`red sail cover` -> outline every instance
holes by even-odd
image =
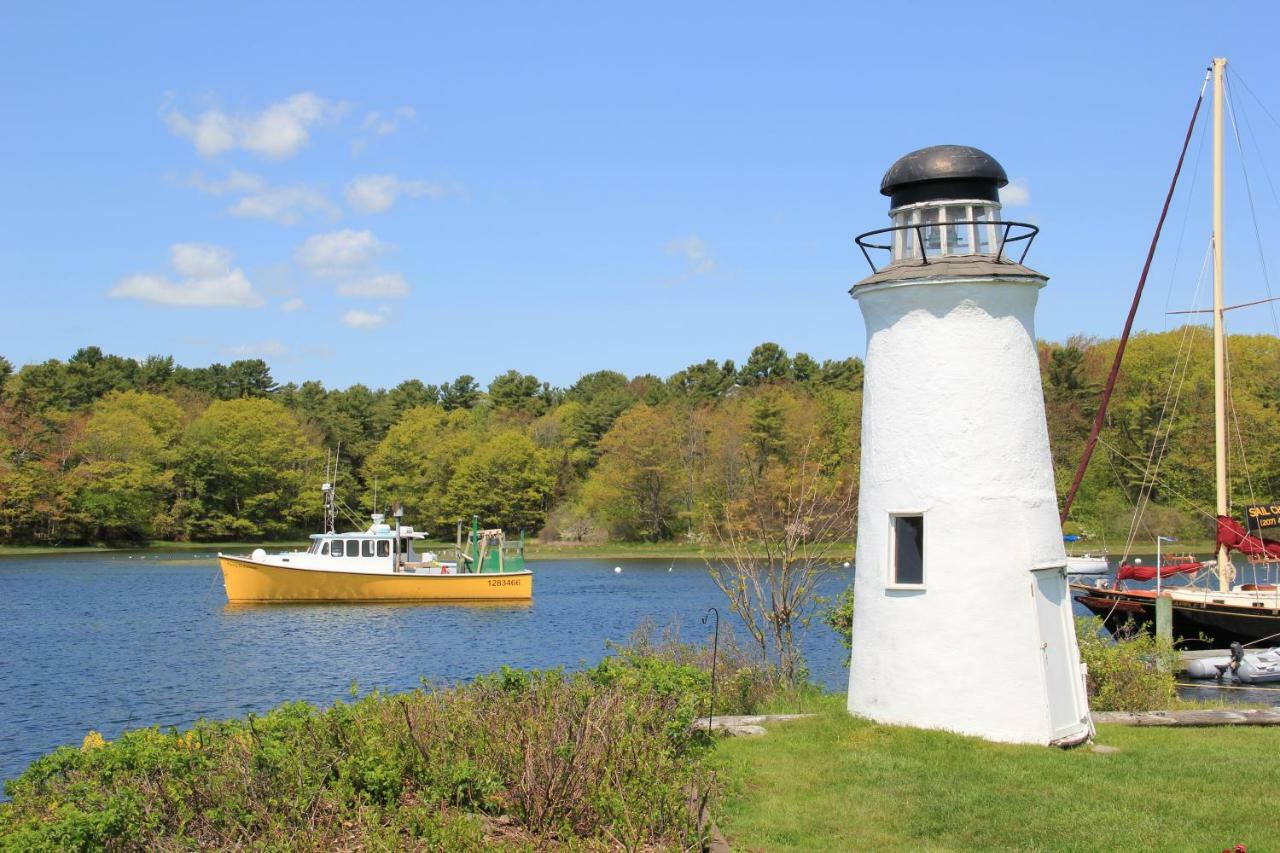
[[[1140,581],[1148,581],[1156,578],[1156,566],[1122,564],[1117,571],[1116,580],[1132,579]],[[1204,567],[1204,562],[1184,562],[1164,565],[1159,568],[1160,577],[1165,578],[1180,573],[1193,573]]]
[[[1249,556],[1280,560],[1280,542],[1268,539],[1249,533],[1243,524],[1228,516],[1217,516],[1217,543],[1230,549],[1236,550]]]

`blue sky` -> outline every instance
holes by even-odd
[[[467,372],[484,382],[512,367],[564,386],[594,369],[666,375],[704,357],[740,359],[765,339],[824,359],[863,354],[862,320],[846,289],[866,272],[852,236],[887,224],[879,177],[901,153],[942,141],[980,146],[997,157],[1018,185],[1005,214],[1042,226],[1028,262],[1052,277],[1036,320],[1041,338],[1118,333],[1206,63],[1220,54],[1280,119],[1279,13],[1268,3],[882,4],[645,3],[633,4],[257,4],[7,5],[0,33],[0,103],[9,129],[0,138],[0,256],[5,258],[0,353],[18,364],[66,356],[87,343],[130,356],[169,352],[186,365],[262,356],[279,380],[391,386],[410,376],[437,383]],[[1166,307],[1188,307],[1208,237],[1208,141],[1194,191],[1176,199],[1139,326],[1167,328]],[[1240,85],[1235,100],[1264,241],[1279,225],[1280,128]],[[1235,302],[1267,295],[1236,156],[1228,167],[1228,284]],[[1235,330],[1275,332],[1274,313],[1265,308],[1232,316]]]

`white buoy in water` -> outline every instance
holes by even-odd
[[[619,574],[622,573],[622,568],[619,566],[615,566],[613,570],[615,574]]]
[[[851,562],[847,561],[846,560],[843,564],[843,568],[847,569],[851,567]]]

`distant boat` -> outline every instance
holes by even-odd
[[[414,544],[426,535],[400,523],[399,509],[395,514],[395,526],[387,525],[383,515],[374,513],[371,526],[365,531],[336,533],[336,500],[332,486],[325,484],[325,532],[312,535],[308,550],[269,554],[258,548],[249,556],[217,554],[229,602],[400,601],[462,601],[529,600],[532,596],[532,573],[524,567],[523,534],[516,543],[508,543],[501,529],[480,530],[477,518],[473,518],[465,550],[459,525],[457,561],[440,561],[434,552],[418,553]]]
[[[1108,558],[1104,556],[1095,556],[1087,553],[1082,556],[1067,556],[1067,574],[1078,575],[1106,574],[1110,567]]]
[[[1103,574],[1108,573],[1110,566],[1108,557],[1105,550],[1100,554],[1095,554],[1088,552],[1082,555],[1068,554],[1067,559],[1066,573],[1070,575],[1088,575]],[[1083,537],[1077,534],[1066,534],[1062,537],[1065,543],[1075,543],[1081,541]]]

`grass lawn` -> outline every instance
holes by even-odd
[[[1101,728],[1096,742],[1118,748],[1115,754],[995,744],[953,734],[874,725],[832,708],[816,718],[772,725],[764,738],[726,738],[713,756],[727,791],[716,818],[734,850],[757,851],[1014,849],[1092,851],[1219,851],[1241,842],[1251,851],[1280,850],[1280,728],[1143,729],[1113,726]]]

